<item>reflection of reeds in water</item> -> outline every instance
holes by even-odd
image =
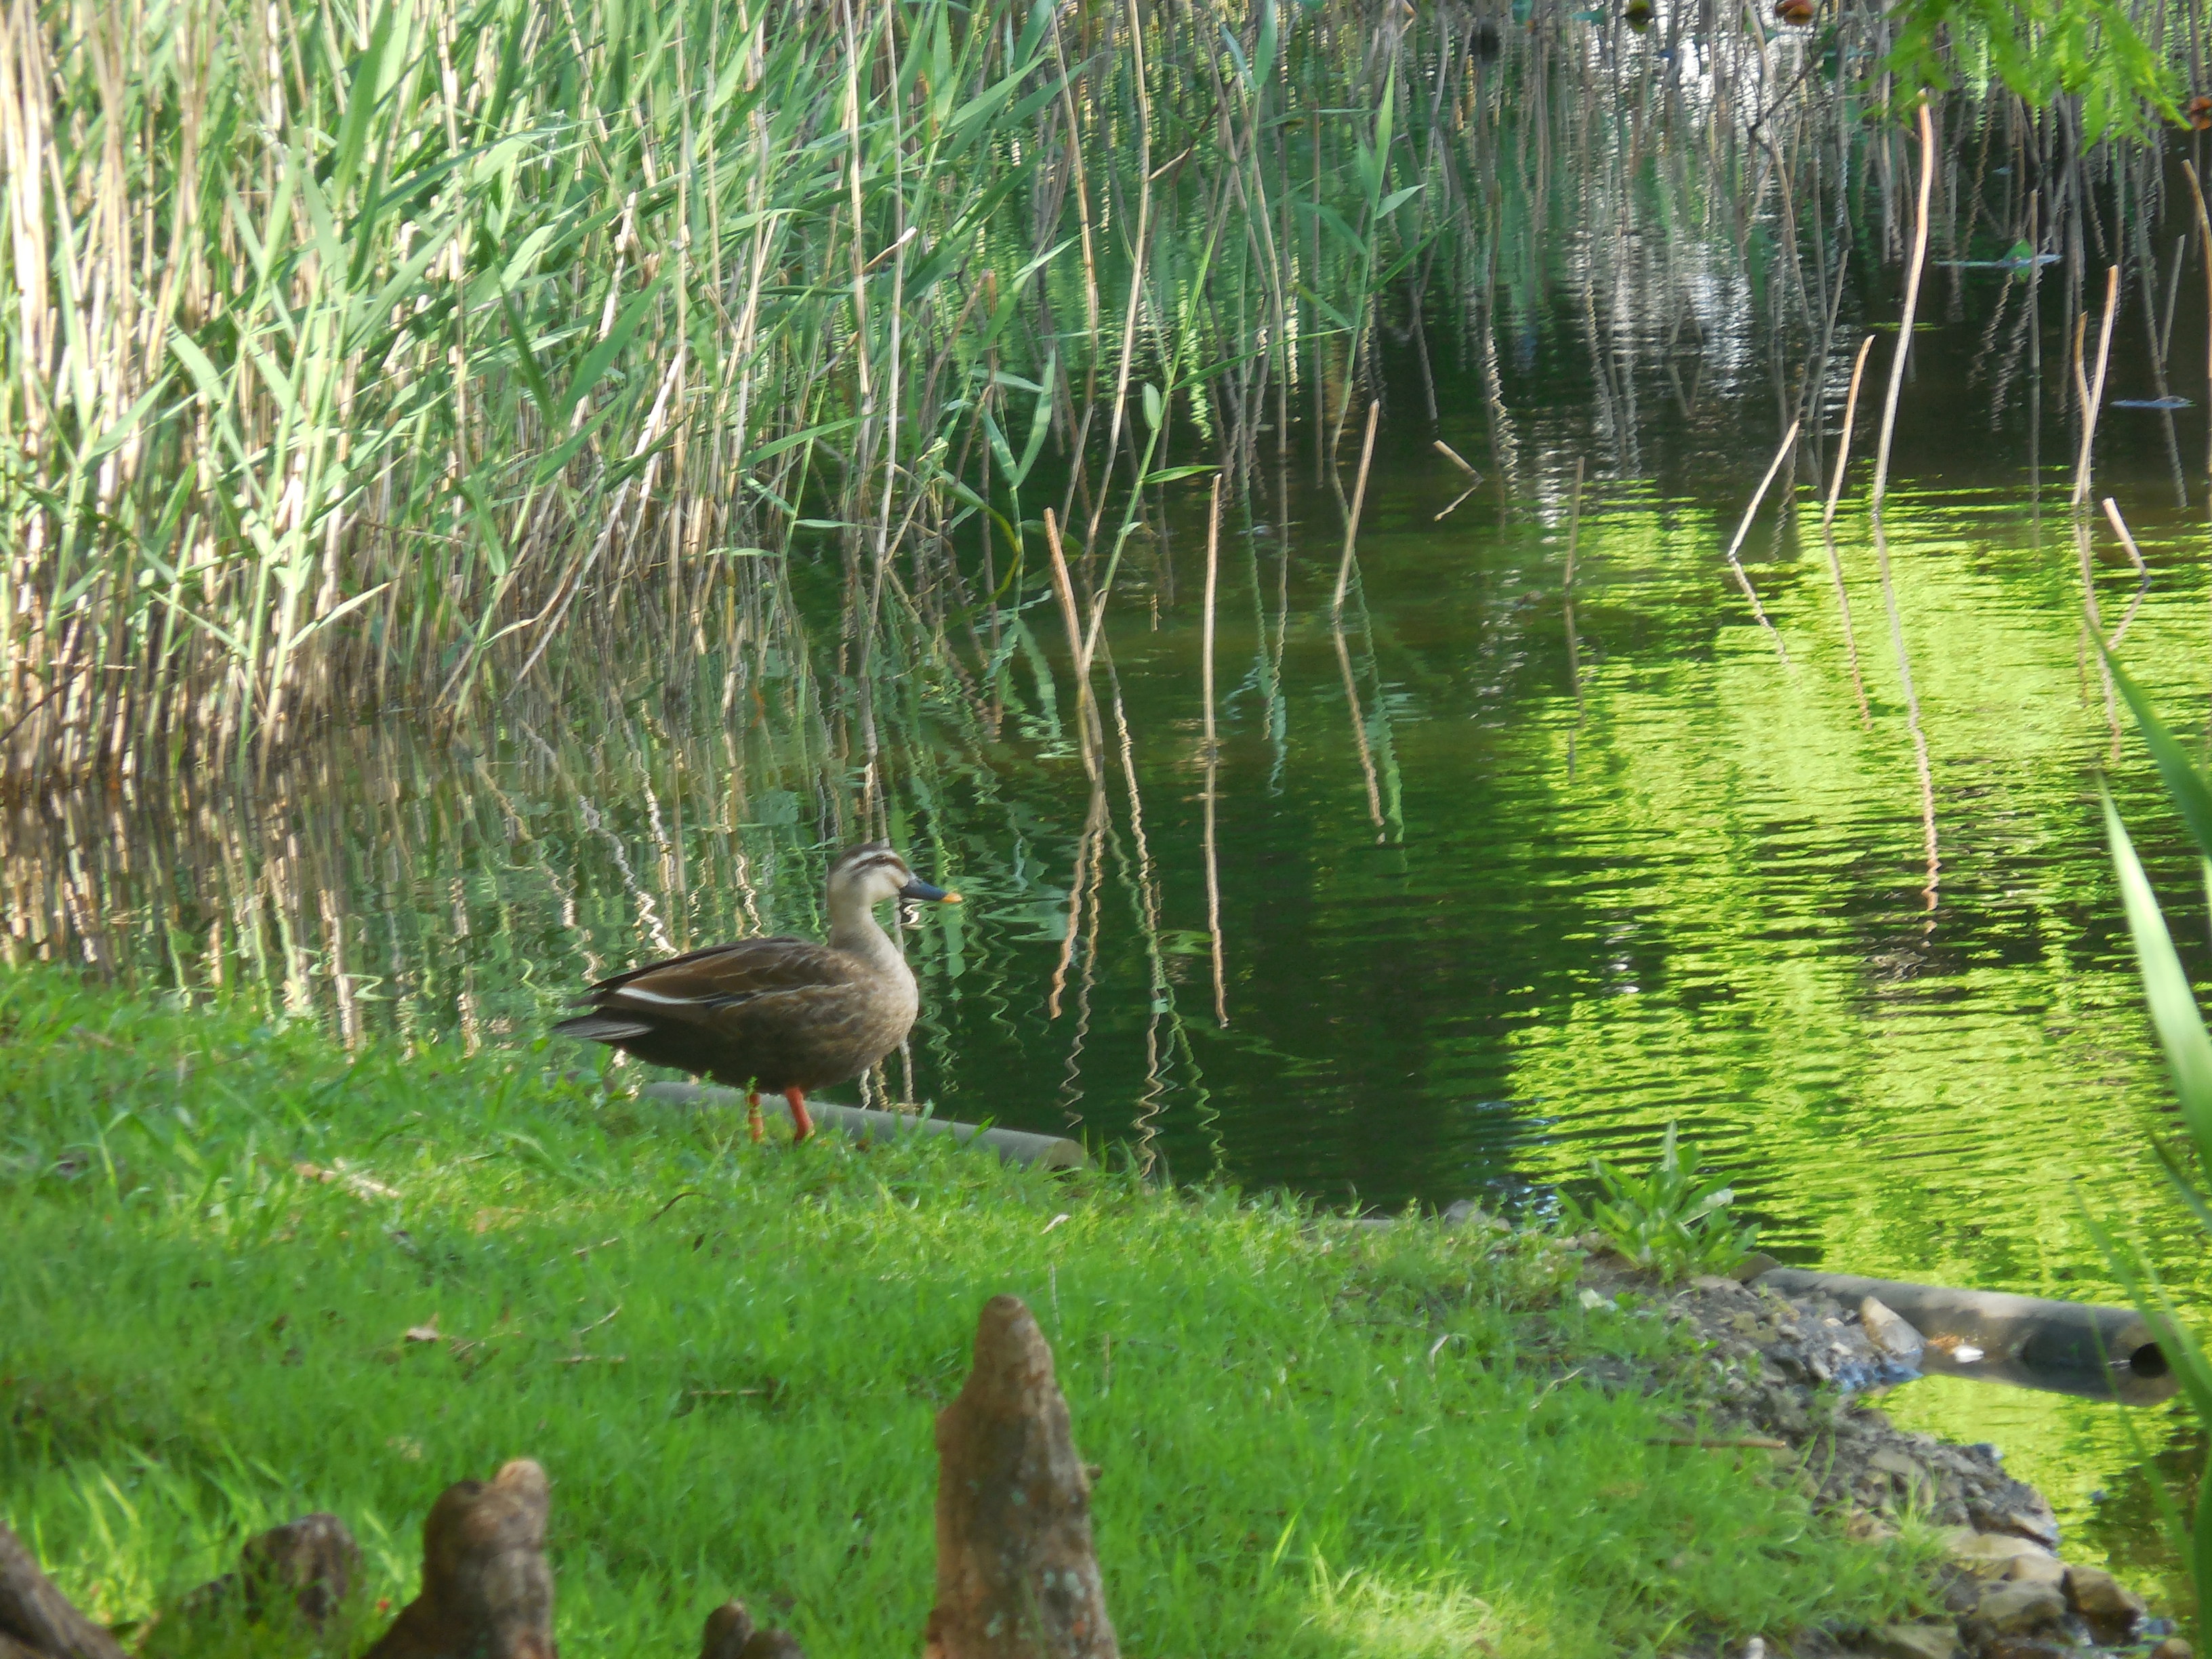
[[[1569,517],[1569,531],[1562,580],[1562,620],[1571,684],[1575,702],[1575,723],[1568,736],[1567,769],[1571,781],[1575,776],[1578,746],[1586,715],[1583,679],[1574,606],[1574,586],[1582,518],[1585,459],[1577,455]]]
[[[1221,926],[1217,827],[1218,757],[1214,672],[1214,635],[1222,506],[1220,481],[1218,475],[1212,485],[1209,512],[1203,606],[1201,658],[1202,739],[1205,763],[1203,851],[1206,877],[1207,922],[1216,1019],[1221,1026],[1227,1027],[1224,951]]]
[[[1832,524],[1849,462],[1856,404],[1865,365],[1875,337],[1870,333],[1863,341],[1851,368],[1832,477],[1821,517],[1821,532],[1827,563],[1838,603],[1839,621],[1846,648],[1848,667],[1863,726],[1871,729],[1872,717],[1864,687],[1842,563],[1833,533]]]
[[[1789,659],[1780,636],[1762,605],[1739,556],[1740,549],[1771,484],[1796,447],[1800,423],[1792,421],[1753,496],[1725,552],[1726,559],[1758,622],[1774,644],[1779,660],[1786,665]]]

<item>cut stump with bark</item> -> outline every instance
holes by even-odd
[[[314,1629],[320,1630],[342,1605],[361,1578],[362,1553],[348,1528],[337,1516],[316,1511],[254,1536],[243,1546],[238,1577],[248,1619],[258,1620],[272,1615],[286,1606]]]
[[[242,1547],[237,1569],[196,1588],[151,1621],[138,1642],[138,1659],[161,1659],[167,1653],[196,1651],[208,1642],[210,1632],[232,1623],[287,1626],[307,1638],[322,1635],[343,1610],[361,1580],[363,1559],[346,1525],[334,1515],[316,1511],[255,1535]]]
[[[708,1617],[703,1632],[700,1659],[804,1659],[803,1649],[788,1632],[757,1629],[743,1603],[733,1600],[715,1609]]]
[[[959,1395],[936,1419],[940,1468],[937,1506],[937,1601],[926,1627],[925,1659],[1118,1659],[1117,1644],[1105,1607],[1090,1521],[1090,1480],[1073,1441],[1068,1408],[1056,1383],[1051,1352],[1032,1316],[1018,1297],[1002,1295],[987,1303],[979,1321],[971,1371]]]
[[[463,1481],[449,1486],[436,1500],[425,1522],[422,1590],[363,1659],[557,1659],[552,1632],[553,1579],[543,1551],[550,1497],[544,1470],[532,1460],[517,1459],[503,1466],[491,1482]]]
[[[9,1647],[24,1650],[41,1659],[124,1659],[123,1650],[111,1633],[80,1613],[44,1574],[34,1558],[8,1526],[0,1525],[0,1656],[8,1656]]]

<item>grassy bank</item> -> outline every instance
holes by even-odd
[[[1577,1373],[1590,1358],[1665,1342],[1659,1323],[1559,1306],[1569,1257],[1547,1242],[1474,1230],[1353,1233],[1282,1203],[1165,1192],[1110,1173],[1055,1180],[956,1152],[749,1145],[736,1121],[672,1115],[548,1076],[550,1054],[338,1049],[311,1027],[116,998],[43,973],[0,981],[0,1184],[10,1223],[0,1244],[1,1516],[33,1543],[65,1589],[106,1620],[137,1620],[228,1563],[246,1533],[313,1507],[337,1511],[363,1538],[375,1597],[411,1595],[420,1518],[443,1483],[527,1452],[551,1471],[562,1639],[577,1652],[681,1654],[707,1608],[732,1593],[777,1609],[817,1656],[913,1650],[931,1590],[932,1414],[959,1386],[978,1307],[1000,1290],[1027,1297],[1053,1341],[1083,1454],[1099,1463],[1099,1548],[1125,1652],[1150,1655],[1662,1652],[1698,1638],[1893,1616],[1908,1595],[1905,1556],[1844,1543],[1757,1451],[1669,1447],[1670,1400],[1601,1392]]]

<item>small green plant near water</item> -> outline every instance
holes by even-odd
[[[1637,1176],[1603,1159],[1593,1158],[1590,1169],[1603,1194],[1586,1208],[1570,1194],[1563,1200],[1563,1224],[1571,1231],[1596,1231],[1620,1254],[1668,1282],[1702,1273],[1727,1274],[1742,1263],[1757,1239],[1756,1224],[1733,1224],[1728,1214],[1735,1197],[1729,1182],[1701,1166],[1696,1149],[1679,1142],[1676,1126],[1670,1122],[1665,1130],[1660,1159],[1644,1176]]]
[[[2212,1235],[2212,1041],[2148,878],[2109,793],[2103,794],[2103,808],[2119,884],[2152,1018],[2173,1081],[2184,1134],[2179,1147],[2154,1135],[2154,1150],[2172,1190],[2208,1235]],[[2098,1238],[2115,1272],[2152,1325],[2198,1425],[2212,1428],[2212,1363],[2181,1318],[2154,1266],[2136,1247],[2099,1227]],[[2112,675],[2130,706],[2167,792],[2203,860],[2208,893],[2212,896],[2212,783],[2156,715],[2144,693],[2114,665]],[[2212,1604],[2212,1480],[2201,1480],[2191,1522],[2161,1485],[2154,1488],[2190,1568],[2197,1598],[2200,1634]]]
[[[143,1623],[232,1564],[248,1534],[317,1508],[340,1515],[364,1547],[367,1607],[414,1594],[422,1516],[441,1486],[527,1454],[550,1471],[560,1643],[579,1652],[677,1656],[726,1595],[770,1607],[817,1659],[914,1650],[931,1601],[933,1416],[961,1386],[981,1304],[999,1291],[1024,1297],[1049,1340],[1083,1455],[1102,1466],[1093,1508],[1109,1605],[1126,1651],[1279,1659],[1653,1653],[1908,1616],[1920,1595],[1917,1544],[1854,1545],[1764,1459],[1667,1443],[1694,1403],[1674,1385],[1607,1391],[1576,1380],[1599,1352],[1662,1378],[1680,1340],[1662,1322],[1591,1317],[1568,1302],[1555,1239],[1487,1228],[1359,1230],[1293,1200],[1164,1188],[1113,1170],[1054,1176],[934,1146],[751,1145],[735,1115],[671,1111],[564,1076],[566,1054],[376,1039],[349,1054],[311,1023],[95,991],[44,969],[0,979],[0,1515],[94,1618]],[[285,1632],[244,1632],[225,1654],[286,1653]]]

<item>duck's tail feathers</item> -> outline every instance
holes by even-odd
[[[653,1029],[648,1022],[611,1013],[594,1012],[564,1019],[550,1028],[555,1034],[602,1042],[611,1042],[647,1034]]]

